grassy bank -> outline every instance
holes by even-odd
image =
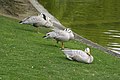
[[[58,46],[55,46],[53,41],[44,39],[42,37],[47,31],[45,28],[40,35],[36,33],[34,28],[30,26],[26,25],[20,25],[17,20],[11,19],[6,17],[0,16],[0,80],[89,80],[106,80],[104,79],[111,80],[119,80],[120,78],[120,59],[117,58],[107,54],[103,52],[93,48],[91,48],[91,53],[93,54],[94,58],[94,62],[91,64],[87,64],[71,61],[67,60],[64,55],[61,51],[59,47],[60,47],[60,44],[56,45]],[[87,46],[83,44],[76,41],[65,42],[65,47],[69,48],[78,49],[83,49],[87,47]]]

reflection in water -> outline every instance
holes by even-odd
[[[112,50],[113,52],[120,54],[120,40],[119,41],[116,41],[118,39],[120,38],[120,31],[117,30],[108,30],[108,32],[104,32],[104,34],[108,35],[110,37],[109,39],[112,39],[112,42],[109,42],[109,44],[107,44],[107,47]],[[114,42],[115,41],[115,42]]]
[[[118,43],[111,43],[109,44],[108,45],[108,46],[115,47],[120,47],[120,44]]]
[[[115,38],[120,38],[120,36],[116,35],[110,35]]]
[[[110,50],[116,53],[120,54],[120,48],[108,47]]]
[[[74,31],[80,35],[92,41],[110,49],[117,53],[120,53],[120,19],[119,20],[120,14],[120,8],[119,10],[120,4],[120,0],[115,0],[117,1],[111,0],[39,0],[42,5],[53,15],[64,25],[68,27],[71,27],[73,31]]]

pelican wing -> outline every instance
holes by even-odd
[[[75,55],[70,51],[72,50],[62,50],[66,56],[69,60],[74,60],[71,58]]]
[[[87,55],[84,51],[80,50],[61,50],[66,54],[73,54],[71,55],[75,54],[73,55],[79,55],[83,57]]]
[[[59,31],[54,32],[56,33],[56,39],[63,41],[68,41],[69,39],[69,34],[68,33],[61,30]]]
[[[62,50],[67,57],[68,59],[72,59],[78,61],[87,63],[91,63],[93,60],[93,56],[88,56],[84,51],[80,50]]]
[[[21,22],[25,24],[29,24],[40,23],[45,23],[45,20],[41,17],[43,16],[30,16],[28,17],[23,19]]]
[[[64,36],[68,35],[69,36],[67,32],[60,30],[56,30],[54,31],[57,35],[58,36]]]

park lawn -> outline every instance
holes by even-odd
[[[29,25],[22,25],[18,23],[19,21],[17,20],[1,16],[0,17],[0,80],[120,80],[120,59],[118,58],[105,53],[102,51],[89,47],[91,48],[91,52],[94,57],[94,62],[91,64],[86,64],[78,62],[72,61],[67,60],[64,55],[62,51],[60,49],[61,44],[54,44],[56,43],[49,39],[43,39],[42,36],[49,30],[45,29],[40,30],[41,33],[40,34],[36,33],[35,28]],[[83,49],[89,46],[76,41],[70,41],[65,43],[65,47],[67,48],[74,49],[80,49],[85,50]]]

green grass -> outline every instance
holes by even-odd
[[[120,59],[107,54],[103,52],[93,48],[91,48],[92,55],[94,56],[94,62],[91,64],[86,64],[78,62],[72,61],[67,60],[64,55],[61,51],[60,48],[60,44],[55,44],[58,46],[55,46],[53,41],[44,39],[42,37],[47,31],[45,28],[40,35],[36,33],[34,28],[28,25],[20,25],[17,20],[11,19],[6,17],[0,16],[0,80],[107,80],[120,80]],[[88,46],[76,41],[70,41],[65,43],[65,47],[75,49],[82,49],[82,50]]]

